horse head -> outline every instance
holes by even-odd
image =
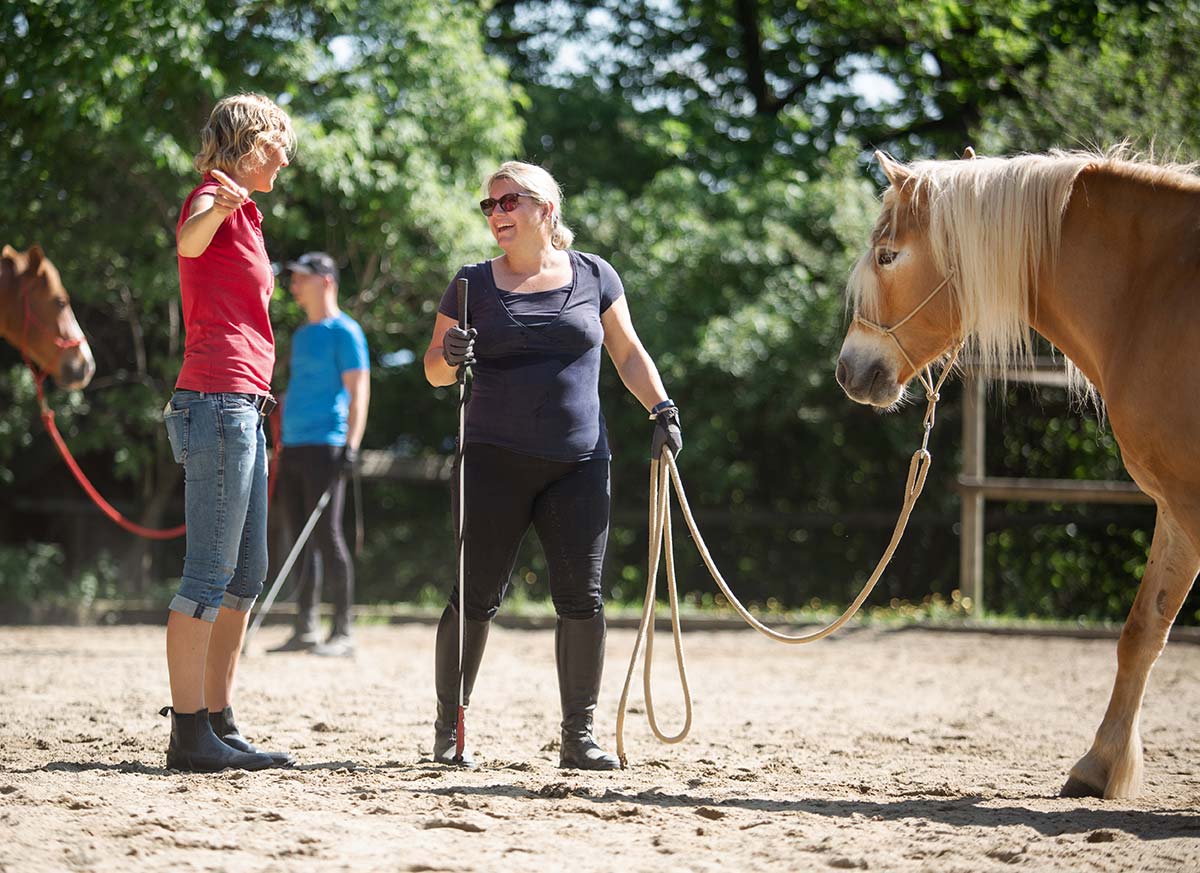
[[[843,343],[835,375],[846,394],[856,402],[889,408],[903,397],[906,385],[921,369],[952,351],[961,337],[960,322],[951,295],[943,292],[953,277],[937,264],[928,233],[929,225],[928,199],[917,175],[878,150],[875,154],[890,183],[867,250],[855,264],[848,281],[848,293],[854,306],[854,318]]]
[[[36,244],[23,253],[6,245],[0,252],[0,335],[18,348],[26,359],[53,377],[60,387],[68,389],[84,388],[95,374],[95,363],[90,348],[74,315],[57,269]]]

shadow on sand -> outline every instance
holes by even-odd
[[[750,810],[771,813],[797,813],[835,818],[860,817],[873,820],[896,821],[908,820],[934,822],[956,827],[1002,827],[1027,826],[1046,836],[1089,833],[1099,830],[1118,831],[1145,840],[1200,836],[1200,816],[1193,810],[1137,810],[1076,807],[1058,810],[1040,810],[1018,805],[998,805],[996,801],[977,796],[922,798],[889,801],[804,799],[784,800],[761,798],[715,798],[697,794],[673,794],[652,790],[630,793],[608,789],[599,792],[561,782],[547,784],[537,791],[510,785],[477,786],[461,785],[398,789],[440,795],[467,795],[520,798],[572,799],[597,804],[628,804],[670,809]],[[1063,798],[1047,796],[1038,800],[1059,801]]]

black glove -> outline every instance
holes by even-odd
[[[475,363],[474,354],[474,342],[477,332],[475,328],[465,330],[455,324],[444,333],[442,350],[444,359],[450,367],[471,366]]]
[[[668,447],[676,458],[682,450],[683,442],[678,408],[672,405],[658,412],[654,417],[654,427],[651,451],[651,460],[661,460],[661,454],[664,447]]]
[[[338,470],[339,475],[348,475],[352,474],[358,465],[359,457],[359,450],[348,445],[344,445],[339,459]]]

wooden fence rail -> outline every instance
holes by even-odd
[[[978,371],[968,367],[963,378],[962,469],[957,481],[957,489],[961,495],[960,590],[970,601],[969,609],[976,617],[984,614],[984,505],[986,500],[1013,502],[1153,504],[1153,500],[1132,481],[1109,481],[990,477],[985,474],[986,410],[987,379]],[[1033,368],[1009,371],[1006,375],[1007,381],[1066,386],[1067,376],[1060,363],[1039,360]]]

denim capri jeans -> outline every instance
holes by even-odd
[[[261,398],[252,394],[199,392],[177,389],[162,413],[175,461],[183,465],[185,481],[186,554],[181,584],[168,609],[210,622],[215,621],[220,607],[247,612],[263,589],[267,568],[267,526],[268,483],[266,443],[260,412]]]

